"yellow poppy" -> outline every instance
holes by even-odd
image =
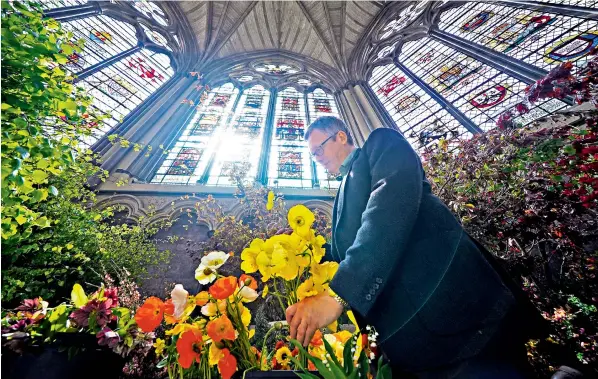
[[[216,365],[224,356],[224,354],[221,349],[218,348],[216,343],[212,341],[210,345],[209,352],[209,365],[212,366]]]
[[[251,243],[249,247],[243,250],[241,254],[242,263],[241,264],[241,268],[244,272],[249,273],[253,273],[258,270],[258,266],[256,262],[256,259],[261,250],[262,245],[263,247],[264,241],[260,239],[254,239]]]
[[[264,298],[268,295],[269,289],[268,285],[265,285],[262,293],[262,298]]]
[[[297,297],[299,301],[303,300],[305,298],[317,295],[318,291],[315,286],[314,281],[312,278],[307,279],[307,280],[300,284],[297,290]]]
[[[269,191],[267,196],[267,200],[266,209],[269,211],[273,209],[274,205],[274,203],[275,195],[273,191]]]
[[[256,259],[256,263],[262,276],[262,280],[263,282],[267,282],[272,275],[271,264],[271,259],[265,251],[261,251],[258,255]]]
[[[311,226],[315,220],[315,216],[308,208],[303,205],[299,204],[291,208],[288,213],[288,221],[291,228],[299,235],[304,238],[308,238],[310,235],[310,230]]]
[[[278,276],[283,278],[286,280],[292,280],[296,278],[298,274],[299,268],[296,259],[295,253],[287,250],[280,244],[276,242],[272,256],[272,272]]]

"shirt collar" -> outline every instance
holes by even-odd
[[[347,156],[340,167],[339,171],[342,176],[346,176],[350,170],[351,166],[357,155],[358,150],[361,150],[358,148],[356,148]]]

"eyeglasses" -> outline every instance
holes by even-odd
[[[331,139],[337,135],[337,133],[335,133],[324,140],[321,144],[317,146],[313,153],[309,154],[313,157],[317,157],[321,156],[324,152],[324,145]]]

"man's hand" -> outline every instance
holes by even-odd
[[[286,309],[286,319],[290,328],[291,338],[298,340],[303,346],[307,347],[317,329],[325,327],[329,325],[338,319],[342,313],[343,307],[334,298],[327,294],[319,294],[315,296],[306,298]]]

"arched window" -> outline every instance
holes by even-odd
[[[292,87],[288,87],[279,93],[276,104],[274,119],[274,132],[272,136],[272,145],[270,153],[268,176],[268,185],[276,187],[288,187],[309,188],[313,187],[311,161],[306,143],[303,138],[306,125],[306,110],[303,94]]]
[[[85,146],[90,146],[121,122],[132,111],[171,78],[174,74],[169,57],[165,54],[144,48],[138,48],[138,28],[146,34],[148,40],[165,49],[172,51],[167,38],[147,25],[140,23],[134,25],[118,20],[106,15],[95,15],[62,22],[62,27],[73,34],[73,41],[84,40],[84,48],[82,52],[67,52],[68,60],[62,67],[76,76],[81,76],[77,84],[85,89],[95,99],[91,107],[100,115],[111,115],[99,125],[91,130],[91,135],[83,137],[81,142]],[[74,0],[56,0],[42,4],[46,9],[83,4],[86,1]],[[103,66],[103,62],[125,52],[121,59]],[[153,4],[150,8],[156,13],[156,19],[160,19],[157,5]]]
[[[262,85],[257,85],[243,91],[232,122],[227,128],[226,135],[216,155],[207,184],[212,185],[233,185],[229,179],[231,171],[236,167],[243,170],[246,178],[251,179],[256,178],[264,133],[264,129],[268,111],[270,93]]]
[[[393,64],[389,64],[385,66],[375,68],[371,78],[369,84],[380,100],[403,134],[416,150],[421,151],[434,144],[442,138],[448,141],[450,145],[454,145],[462,139],[469,139],[472,135],[461,124],[415,83],[410,80],[400,69]]]
[[[339,117],[337,106],[333,96],[318,88],[307,94],[308,102],[308,110],[310,123],[315,121],[318,118],[324,116],[330,116]],[[312,163],[316,168],[316,174],[321,188],[338,188],[341,182],[337,180],[337,176],[328,173],[325,168],[314,162]]]
[[[497,120],[501,113],[522,101],[522,97],[527,84],[516,79],[465,54],[459,52],[439,42],[426,37],[419,40],[405,43],[398,60],[457,108],[484,131],[494,128]],[[565,106],[563,102],[553,99],[536,104],[524,122],[524,126],[535,118],[547,115]]]
[[[205,101],[196,108],[198,108],[178,140],[169,151],[166,158],[152,180],[152,183],[187,184],[196,184],[208,167],[211,158],[218,150],[221,141],[225,135],[230,115],[239,91],[231,82],[210,91]]]
[[[598,21],[589,19],[571,17],[552,13],[528,10],[523,8],[492,3],[467,2],[461,6],[447,10],[440,15],[439,29],[503,53],[525,62],[547,70],[565,61],[571,61],[579,65],[585,62],[592,48],[598,46]],[[569,1],[562,0],[549,2],[598,8],[598,1],[577,0]]]

